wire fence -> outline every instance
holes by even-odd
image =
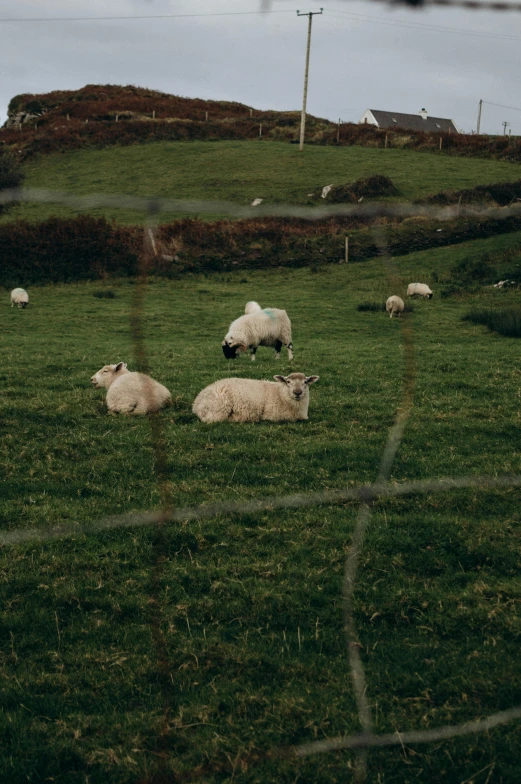
[[[376,734],[367,694],[367,684],[356,626],[354,601],[359,563],[374,504],[385,499],[429,493],[447,493],[459,489],[496,490],[521,487],[521,475],[445,477],[398,483],[390,481],[392,467],[414,405],[415,361],[412,322],[404,318],[401,322],[404,347],[404,363],[401,400],[394,423],[389,432],[375,481],[370,484],[314,492],[253,498],[245,501],[224,501],[181,508],[174,508],[167,478],[168,447],[161,415],[149,416],[154,451],[154,471],[161,498],[161,508],[108,517],[86,524],[71,522],[61,526],[36,529],[17,528],[0,532],[0,546],[8,547],[30,542],[42,542],[117,529],[151,527],[155,529],[150,585],[151,605],[150,624],[158,661],[164,709],[160,745],[163,750],[159,763],[166,774],[168,758],[168,738],[173,726],[169,720],[176,698],[172,682],[168,646],[161,629],[159,593],[165,555],[164,530],[168,523],[200,520],[225,515],[254,515],[279,509],[296,509],[350,501],[360,504],[350,546],[345,562],[343,581],[343,627],[361,733],[290,747],[270,748],[263,754],[244,754],[241,760],[259,763],[262,759],[298,759],[345,749],[356,753],[355,780],[363,783],[367,778],[367,754],[371,748],[429,743],[486,731],[521,718],[521,705],[473,721],[426,730],[408,730],[387,734]],[[206,214],[224,212],[231,217],[292,216],[314,220],[337,215],[345,215],[368,218],[428,215],[443,221],[460,216],[478,216],[502,219],[521,214],[521,205],[516,204],[503,208],[480,208],[463,205],[442,208],[407,204],[339,205],[317,208],[286,205],[251,209],[226,202],[201,202],[100,195],[79,197],[47,190],[17,189],[0,193],[0,203],[27,201],[63,204],[80,209],[104,206],[139,209],[144,213],[143,253],[131,308],[129,328],[139,370],[146,373],[149,368],[148,353],[143,331],[143,309],[150,263],[155,249],[155,218],[159,212]],[[385,226],[373,223],[373,237],[385,261],[389,282],[397,279],[397,272],[387,246]],[[208,767],[187,776],[189,780],[200,778],[212,772]]]

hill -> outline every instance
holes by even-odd
[[[260,111],[239,103],[186,98],[134,86],[89,85],[76,91],[56,91],[39,95],[22,94],[10,100],[7,123],[0,131],[0,142],[16,152],[17,157],[22,160],[41,154],[81,148],[99,148],[163,140],[181,140],[254,139],[261,135],[263,139],[297,141],[299,134],[300,112]],[[517,138],[414,132],[401,129],[382,131],[372,126],[347,123],[339,125],[308,115],[306,140],[308,144],[379,147],[449,152],[454,155],[494,157],[515,161],[521,160],[521,140]]]
[[[379,174],[390,178],[398,190],[395,200],[410,201],[450,189],[459,190],[485,184],[519,180],[521,176],[520,164],[502,161],[458,158],[388,148],[384,150],[359,147],[310,146],[303,157],[296,146],[281,142],[266,144],[251,141],[182,142],[160,142],[95,150],[77,150],[27,161],[23,167],[26,187],[45,188],[51,183],[54,190],[82,195],[99,193],[196,200],[222,200],[245,206],[260,196],[268,207],[284,203],[303,205],[310,204],[309,194],[329,184],[339,185],[353,182],[359,178]],[[9,213],[3,220],[19,219],[40,220],[51,216],[72,217],[79,211],[59,205],[22,205]],[[116,220],[120,223],[139,224],[144,216],[129,209],[89,208],[90,215]],[[159,221],[166,222],[184,215],[180,211],[173,214],[160,214]],[[224,217],[217,212],[211,218]]]

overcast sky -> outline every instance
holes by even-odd
[[[88,84],[133,84],[187,97],[238,101],[260,109],[294,110],[301,108],[307,27],[307,18],[297,18],[296,10],[319,10],[320,5],[306,5],[300,0],[0,0],[0,123],[5,122],[9,100],[19,93],[42,93],[58,89],[76,89]],[[432,116],[452,118],[465,133],[476,129],[479,98],[484,99],[481,132],[503,134],[503,120],[510,123],[511,134],[521,134],[521,97],[518,93],[521,43],[521,12],[464,11],[453,8],[408,9],[382,2],[347,0],[320,0],[325,3],[323,16],[313,16],[313,25],[308,102],[308,112],[328,119],[358,122],[366,108],[416,114],[424,106]],[[102,21],[58,21],[64,17],[106,17]],[[172,15],[161,19],[106,19],[121,16],[138,17]]]

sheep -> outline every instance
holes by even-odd
[[[22,288],[16,288],[11,291],[10,297],[11,299],[11,307],[14,307],[15,304],[17,304],[19,308],[24,308],[27,306],[29,299],[28,293]]]
[[[171,404],[171,396],[168,389],[147,375],[137,372],[131,372],[127,370],[127,364],[123,362],[111,365],[106,365],[89,379],[95,388],[107,388],[106,403],[110,415],[120,414],[146,414],[158,411],[166,405]]]
[[[248,315],[256,312],[260,312],[262,310],[260,306],[257,302],[253,301],[248,301],[250,302],[246,303],[245,310],[245,314]]]
[[[408,285],[407,292],[407,296],[411,297],[417,294],[423,298],[431,299],[433,295],[433,292],[427,284],[414,282]]]
[[[400,315],[404,310],[405,305],[403,300],[399,297],[395,295],[388,297],[386,304],[386,311],[390,314],[390,318],[392,318],[394,314]]]
[[[293,360],[293,348],[291,332],[291,323],[285,310],[273,308],[265,308],[261,310],[257,302],[248,302],[245,309],[247,311],[244,315],[233,321],[221,345],[226,359],[234,359],[240,354],[250,349],[252,361],[255,361],[255,354],[259,345],[266,346],[273,346],[275,350],[275,359],[279,359],[282,345],[287,347],[289,360]]]
[[[235,377],[222,379],[211,384],[202,390],[195,399],[192,410],[204,423],[223,421],[240,422],[255,422],[266,420],[274,422],[308,420],[309,386],[319,380],[319,376],[306,376],[301,373],[293,373],[286,377],[279,375],[274,376],[275,381],[246,379]]]

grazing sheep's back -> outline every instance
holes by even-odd
[[[391,319],[395,313],[399,315],[404,311],[405,305],[404,301],[400,297],[396,295],[392,295],[387,299],[386,304],[386,310],[390,315]]]
[[[253,301],[248,301],[250,302],[246,303],[245,310],[245,314],[249,315],[250,314],[254,313],[259,312],[262,310],[260,305],[257,302]]]
[[[432,298],[433,294],[430,288],[427,284],[415,282],[408,285],[407,292],[407,296],[411,297],[415,295],[418,295],[424,298]]]

